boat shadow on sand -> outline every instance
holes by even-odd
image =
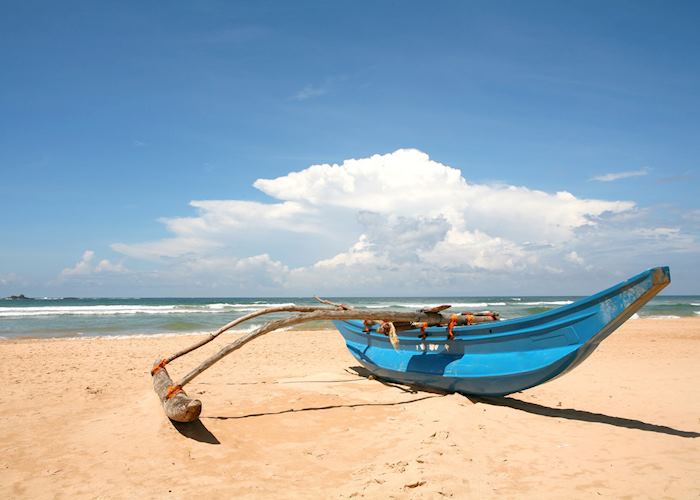
[[[525,401],[508,396],[504,397],[466,396],[472,403],[506,407],[535,415],[587,422],[604,424],[631,429],[664,434],[686,438],[695,438],[700,437],[700,433],[692,431],[686,431],[667,426],[649,423],[639,420],[620,417],[570,408],[556,408]],[[449,393],[429,388],[400,384],[376,377],[363,367],[359,366],[354,366],[346,371],[361,377],[374,380],[387,386],[412,394],[424,393],[428,392],[433,394],[403,401],[380,403],[356,403],[320,406],[301,408],[292,408],[278,411],[253,413],[231,416],[205,416],[200,418],[215,420],[233,420],[294,413],[369,406],[393,406],[413,403],[427,399],[444,396]],[[208,430],[201,420],[190,423],[182,423],[172,422],[174,428],[184,436],[202,442],[212,444],[220,444],[219,440]],[[324,382],[351,382],[351,380],[334,380]]]
[[[479,397],[469,396],[468,399],[475,403],[480,403],[506,407],[537,415],[564,419],[606,424],[626,428],[659,433],[686,438],[695,438],[700,437],[700,433],[691,431],[680,430],[667,426],[648,423],[640,420],[611,416],[604,414],[568,408],[554,408],[509,397]]]
[[[700,437],[700,433],[692,431],[685,431],[662,425],[653,424],[639,420],[620,417],[570,408],[555,408],[535,403],[523,401],[509,396],[501,397],[471,396],[464,395],[474,404],[486,404],[505,407],[537,415],[579,421],[605,424],[620,427],[664,434],[686,438],[695,438]],[[412,392],[432,392],[438,394],[448,394],[431,388],[412,386],[405,386],[376,378],[376,380],[386,385]],[[349,368],[356,374],[367,378],[374,377],[369,370],[359,366]]]

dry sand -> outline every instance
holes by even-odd
[[[260,339],[224,360],[188,386],[188,392],[204,401],[201,423],[176,426],[166,419],[151,388],[148,369],[155,358],[189,344],[193,337],[0,341],[0,375],[6,384],[0,403],[0,498],[89,497],[120,498],[221,498],[244,497],[267,498],[433,498],[546,497],[697,498],[700,492],[700,319],[666,321],[640,320],[628,322],[572,373],[535,389],[490,402],[474,402],[463,396],[414,392],[358,376],[349,368],[358,366],[335,331],[279,332]],[[171,374],[182,374],[214,349],[203,349],[170,365]]]

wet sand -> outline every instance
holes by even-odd
[[[197,495],[207,498],[418,498],[561,497],[698,498],[700,488],[700,318],[665,321],[645,320],[629,321],[572,373],[542,386],[505,398],[484,400],[422,392],[365,378],[336,331],[292,331],[269,334],[220,362],[187,387],[188,393],[203,400],[202,418],[197,424],[175,425],[166,419],[150,384],[149,368],[155,358],[190,344],[194,337],[130,337],[122,338],[0,341],[0,374],[5,385],[0,403],[0,498],[190,498]],[[174,376],[181,375],[221,345],[219,341],[168,366]]]

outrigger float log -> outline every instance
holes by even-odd
[[[277,306],[259,310],[232,321],[193,345],[166,358],[156,360],[151,373],[154,388],[162,403],[167,416],[174,421],[189,422],[197,419],[201,411],[201,401],[186,396],[183,387],[216,362],[251,341],[273,331],[311,321],[332,320],[343,337],[350,352],[361,364],[377,377],[403,384],[474,395],[501,396],[534,387],[566,373],[586,359],[602,341],[670,283],[669,267],[658,267],[650,269],[597,294],[544,313],[503,321],[493,312],[444,313],[449,305],[427,308],[414,312],[358,309],[317,298],[323,306]],[[284,318],[270,321],[225,346],[177,381],[172,380],[165,366],[174,360],[206,344],[233,327],[251,319],[274,313],[296,313]]]

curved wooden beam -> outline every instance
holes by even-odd
[[[319,306],[308,306],[286,305],[284,306],[275,306],[258,310],[250,313],[234,320],[223,326],[215,332],[207,334],[208,336],[192,345],[166,358],[166,364],[205,345],[213,340],[221,334],[242,323],[260,316],[277,313],[296,312],[312,312],[318,310],[326,309]],[[341,308],[341,305],[336,305],[330,302],[326,303],[331,304]]]
[[[188,397],[182,388],[215,363],[253,340],[273,331],[312,321],[361,319],[378,321],[411,323],[415,322],[426,323],[430,326],[446,325],[450,320],[438,312],[427,311],[409,312],[400,312],[389,310],[366,310],[344,309],[335,306],[331,308],[308,308],[313,310],[309,312],[302,312],[290,317],[270,321],[230,343],[206,359],[177,382],[173,382],[164,366],[166,360],[156,361],[153,373],[153,384],[168,417],[179,422],[189,422],[197,419],[201,411],[201,401]],[[256,316],[271,312],[272,309],[279,313],[279,308],[268,308],[259,312]],[[479,322],[490,321],[491,317],[479,317]],[[241,322],[240,319],[228,324]],[[466,320],[459,320],[462,325]],[[193,348],[185,351],[190,352]]]

